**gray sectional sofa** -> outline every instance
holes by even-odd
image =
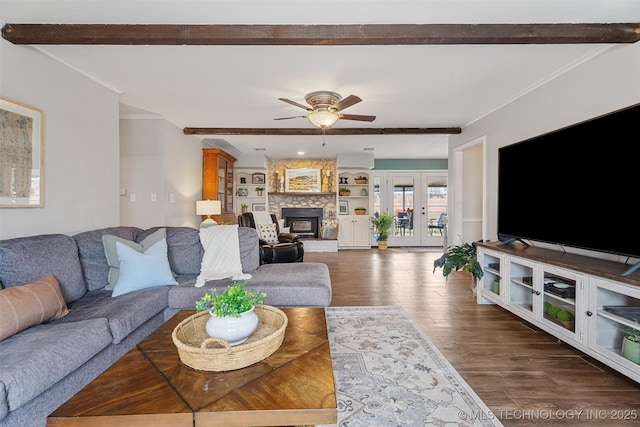
[[[0,342],[0,426],[41,427],[46,425],[46,416],[59,406],[177,312],[182,309],[194,309],[196,301],[212,286],[222,290],[233,282],[229,279],[210,281],[200,288],[194,286],[204,252],[199,239],[199,230],[186,227],[165,227],[169,263],[179,285],[147,288],[113,298],[107,289],[109,269],[102,240],[103,235],[108,234],[139,243],[160,227],[145,230],[133,227],[114,227],[85,232],[72,236],[57,234],[33,236],[0,241],[0,289],[26,285],[52,273],[57,280],[70,313],[52,322],[34,325]],[[268,295],[263,303],[279,307],[328,306],[331,300],[331,285],[327,265],[319,263],[260,264],[257,231],[251,228],[238,227],[243,272],[253,275],[247,286],[263,290]]]

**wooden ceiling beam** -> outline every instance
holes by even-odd
[[[213,128],[191,127],[185,127],[182,132],[186,135],[275,135],[295,136],[318,135],[322,135],[322,130],[318,128]],[[400,134],[404,135],[417,134],[461,134],[461,127],[449,127],[437,128],[429,127],[427,128],[331,128],[325,130],[325,135],[381,135]]]
[[[640,39],[640,23],[570,23],[548,24],[355,24],[333,25],[298,24],[286,25],[205,25],[183,24],[26,24],[6,23],[2,29],[2,37],[15,44],[46,45],[247,45],[439,45],[462,44],[535,44],[634,43]]]

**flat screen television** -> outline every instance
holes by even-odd
[[[499,240],[510,243],[514,239],[537,241],[632,257],[640,259],[640,212],[639,208],[640,158],[636,155],[640,139],[640,104],[507,146],[499,148],[498,203],[497,227]]]

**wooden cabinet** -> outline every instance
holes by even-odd
[[[535,247],[525,248],[518,245],[499,247],[494,243],[478,243],[478,259],[483,268],[484,274],[477,288],[478,303],[495,303],[552,335],[640,383],[640,365],[624,356],[623,345],[625,334],[630,334],[629,328],[640,336],[640,327],[637,320],[640,316],[640,282],[638,278],[620,276],[629,267],[623,264]]]
[[[371,246],[370,241],[370,224],[369,215],[344,215],[339,217],[338,235],[339,247],[341,249],[354,248],[363,248],[370,249]]]
[[[222,214],[234,214],[233,175],[233,166],[237,159],[220,149],[209,149],[205,148],[203,151],[203,159],[202,200],[221,200]]]

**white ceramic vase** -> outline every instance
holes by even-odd
[[[210,309],[210,317],[207,322],[205,327],[207,334],[211,337],[224,339],[232,346],[240,344],[246,341],[251,334],[255,331],[258,325],[259,321],[253,307],[249,310],[241,313],[239,317],[225,317],[217,318]]]

